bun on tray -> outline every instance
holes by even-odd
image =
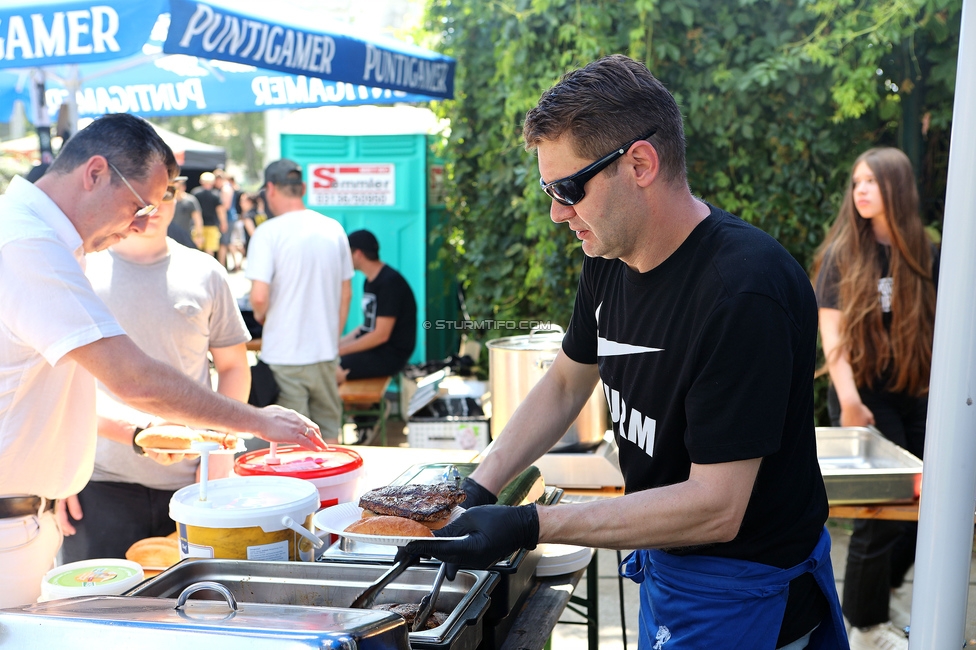
[[[358,519],[345,528],[345,532],[390,537],[433,537],[431,529],[420,523],[407,518],[385,515]]]

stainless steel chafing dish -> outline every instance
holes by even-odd
[[[363,616],[364,612],[403,621],[399,616],[380,611],[346,609],[355,597],[388,569],[389,565],[252,561],[215,559],[199,559],[182,562],[128,592],[128,596],[151,596],[159,598],[172,598],[188,586],[203,581],[215,582],[223,586],[241,603],[261,603],[282,606],[290,605],[348,616]],[[447,614],[445,623],[433,629],[409,633],[409,647],[413,649],[448,648],[452,650],[476,649],[482,638],[482,620],[490,602],[490,595],[499,577],[491,572],[461,570],[453,582],[444,582],[435,608]],[[425,565],[411,568],[381,592],[375,603],[418,603],[431,589],[438,566]],[[220,598],[217,594],[201,592],[203,598]],[[351,647],[366,648],[365,644]]]
[[[102,650],[106,648],[139,648],[143,650],[168,650],[205,647],[209,650],[287,650],[304,648],[337,649],[409,650],[406,625],[401,617],[386,612],[371,610],[332,609],[239,602],[226,590],[214,584],[195,584],[181,591],[178,598],[151,598],[110,596],[78,597],[0,611],[0,648],[45,648],[68,647],[81,650]],[[205,588],[214,600],[187,600],[192,593]]]
[[[485,616],[486,632],[485,636],[495,638],[503,635],[507,628],[502,619],[510,625],[515,616],[510,616],[528,594],[532,587],[536,568],[542,555],[540,548],[530,552],[522,549],[492,566],[488,570],[498,575],[499,581],[492,594],[490,607]],[[534,502],[544,505],[553,505],[559,502],[563,494],[563,489],[546,485],[538,468],[531,466],[510,482],[498,495],[498,504],[517,505]],[[341,538],[324,552],[320,561],[346,563],[390,563],[396,551],[396,547],[375,545]],[[393,485],[420,484],[430,484],[442,481],[448,463],[426,463],[412,466],[389,484]],[[450,465],[457,469],[461,476],[469,476],[478,465],[473,463],[458,463]],[[434,567],[440,562],[432,561]]]
[[[818,457],[827,492],[828,500],[831,505],[901,501],[912,501],[917,497],[922,473],[922,460],[886,439],[874,427],[821,427],[816,429]]]

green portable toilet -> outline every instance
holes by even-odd
[[[456,317],[456,309],[451,314],[443,292],[452,290],[453,284],[428,273],[429,262],[436,257],[436,251],[429,250],[428,194],[430,134],[437,126],[436,117],[428,109],[409,106],[397,107],[362,106],[358,107],[328,107],[296,111],[282,120],[279,126],[281,157],[292,159],[304,167],[307,188],[306,206],[338,220],[347,233],[360,229],[370,230],[379,240],[381,260],[398,270],[410,285],[417,303],[417,341],[410,364],[450,355],[455,351],[442,349],[447,343],[443,330],[425,326],[425,321]],[[358,271],[353,279],[353,294],[345,334],[363,322],[361,307],[363,276]],[[442,218],[442,205],[439,213],[435,208],[431,218]],[[437,287],[433,296],[428,291],[428,286]],[[432,348],[427,344],[430,338],[436,343]]]

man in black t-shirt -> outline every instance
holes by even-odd
[[[817,306],[809,279],[794,259],[770,236],[692,195],[687,181],[682,117],[674,98],[643,64],[615,54],[566,75],[526,116],[523,133],[528,148],[537,150],[542,188],[552,199],[550,219],[573,229],[585,255],[573,315],[558,356],[494,441],[492,449],[465,483],[467,513],[434,535],[464,539],[410,543],[406,551],[434,556],[448,563],[482,568],[520,548],[533,548],[540,542],[635,550],[620,571],[641,584],[640,647],[673,650],[705,648],[848,648],[830,563],[826,495],[817,457],[813,412],[813,379],[816,368]],[[627,495],[605,501],[551,506],[494,506],[495,494],[564,435],[599,380],[603,381]]]
[[[226,213],[222,204],[219,193],[215,188],[216,176],[210,172],[205,172],[200,175],[200,185],[192,190],[191,194],[196,198],[200,206],[203,226],[203,240],[201,250],[216,256],[219,249],[221,233],[227,230]]]
[[[366,230],[358,230],[348,236],[354,269],[365,274],[362,303],[364,322],[352,332],[341,338],[339,348],[341,359],[337,380],[391,376],[401,371],[408,361],[415,347],[416,331],[416,305],[412,290],[402,275],[379,259],[379,244],[374,235]]]

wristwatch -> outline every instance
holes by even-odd
[[[145,456],[144,450],[141,446],[136,443],[136,438],[146,427],[135,426],[134,430],[132,442],[132,447],[136,454],[140,456]]]

